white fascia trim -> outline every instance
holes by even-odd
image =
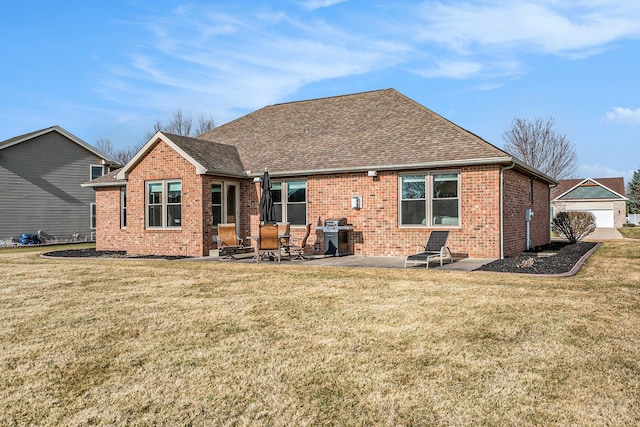
[[[126,186],[126,181],[119,181],[121,182],[100,183],[93,183],[93,184],[90,182],[81,184],[81,187],[89,187],[93,188],[102,187],[119,187]]]
[[[621,195],[608,187],[591,178],[585,178],[577,184],[572,187],[552,200],[550,202],[562,202],[568,200],[559,200],[564,196],[588,181],[592,181],[601,187],[619,196],[621,200],[629,201],[629,199],[622,195]],[[613,200],[619,200],[617,199],[576,199],[579,200],[598,200],[602,201]]]
[[[512,157],[498,157],[497,158],[469,159],[421,163],[405,164],[374,165],[345,168],[335,168],[274,172],[270,172],[271,176],[313,175],[340,173],[365,172],[372,170],[382,171],[387,170],[426,169],[459,167],[464,166],[484,165],[502,163],[513,163]],[[261,177],[263,172],[259,173],[252,173],[246,175],[250,177]]]
[[[165,135],[162,132],[158,131],[148,141],[120,171],[116,174],[117,179],[121,179],[126,180],[129,172],[134,166],[138,164],[141,159],[156,145],[159,140],[164,142],[168,145],[196,168],[196,174],[205,174],[209,171],[202,165],[185,152]]]

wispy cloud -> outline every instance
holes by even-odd
[[[611,111],[607,112],[604,118],[605,122],[633,125],[640,125],[640,108],[633,109],[620,107],[616,107]]]
[[[559,55],[592,54],[608,43],[627,37],[635,38],[640,37],[640,6],[624,1],[576,2],[568,5],[563,2],[542,1],[511,2],[495,1],[460,3],[427,2],[422,5],[421,14],[424,25],[418,34],[422,40],[434,42],[458,52],[469,54],[480,49],[508,51],[519,50]]]
[[[309,0],[300,3],[302,7],[307,10],[315,10],[321,8],[329,7],[346,1],[348,0]]]
[[[426,78],[473,80],[476,88],[499,87],[505,80],[521,76],[524,72],[529,54],[551,54],[569,57],[588,56],[605,48],[609,43],[626,38],[640,38],[640,7],[621,0],[582,1],[568,6],[553,0],[517,2],[492,1],[464,2],[426,2],[419,4],[403,1],[361,7],[342,0],[309,0],[297,2],[301,9],[289,10],[274,6],[248,8],[230,3],[213,6],[184,5],[165,15],[145,16],[137,24],[148,31],[149,37],[136,43],[129,53],[130,63],[124,67],[120,66],[104,79],[109,99],[149,106],[159,109],[191,103],[192,107],[214,112],[217,118],[224,121],[252,109],[283,100],[290,94],[307,85],[328,80],[384,71],[397,66]],[[315,10],[343,3],[345,7],[328,9],[321,14]],[[324,14],[332,12],[330,23]]]

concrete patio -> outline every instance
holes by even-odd
[[[404,268],[405,257],[395,256],[372,256],[352,255],[339,257],[316,255],[305,261],[292,261],[286,258],[282,258],[281,265],[320,266],[347,267],[355,268],[359,267],[374,268]],[[495,258],[454,258],[454,262],[449,264],[447,260],[441,267],[439,260],[432,260],[429,266],[429,270],[471,271],[483,265],[495,260]],[[232,260],[225,260],[219,257],[203,257],[197,259],[202,261],[225,262],[254,263],[253,257],[253,253],[241,255]],[[410,262],[406,269],[426,269],[426,263],[420,263],[415,266]],[[279,264],[274,261],[262,261],[263,263],[272,264]]]

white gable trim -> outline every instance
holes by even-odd
[[[628,201],[629,199],[606,186],[591,178],[586,178],[580,182],[569,189],[552,200],[550,202],[562,201],[561,198],[575,189],[579,187],[589,180],[601,187],[615,194],[622,200]],[[612,200],[618,200],[616,199],[609,199]]]
[[[135,155],[124,167],[120,169],[117,175],[117,179],[127,179],[128,173],[132,169],[154,148],[157,143],[161,141],[165,143],[196,168],[196,174],[205,174],[208,172],[207,168],[197,161],[183,150],[168,137],[158,130],[149,140]]]

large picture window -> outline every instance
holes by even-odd
[[[147,228],[178,228],[182,226],[181,210],[182,202],[182,185],[181,181],[158,181],[147,183],[147,192],[146,196]]]
[[[429,173],[406,175],[400,176],[400,225],[407,226],[414,226],[419,225],[436,227],[441,226],[456,226],[460,224],[459,214],[460,210],[459,201],[459,175],[456,171],[449,173]]]
[[[271,195],[274,203],[274,208],[277,222],[288,222],[292,225],[306,225],[307,221],[307,191],[306,193],[307,184],[305,180],[297,180],[295,181],[278,181],[272,183]]]

